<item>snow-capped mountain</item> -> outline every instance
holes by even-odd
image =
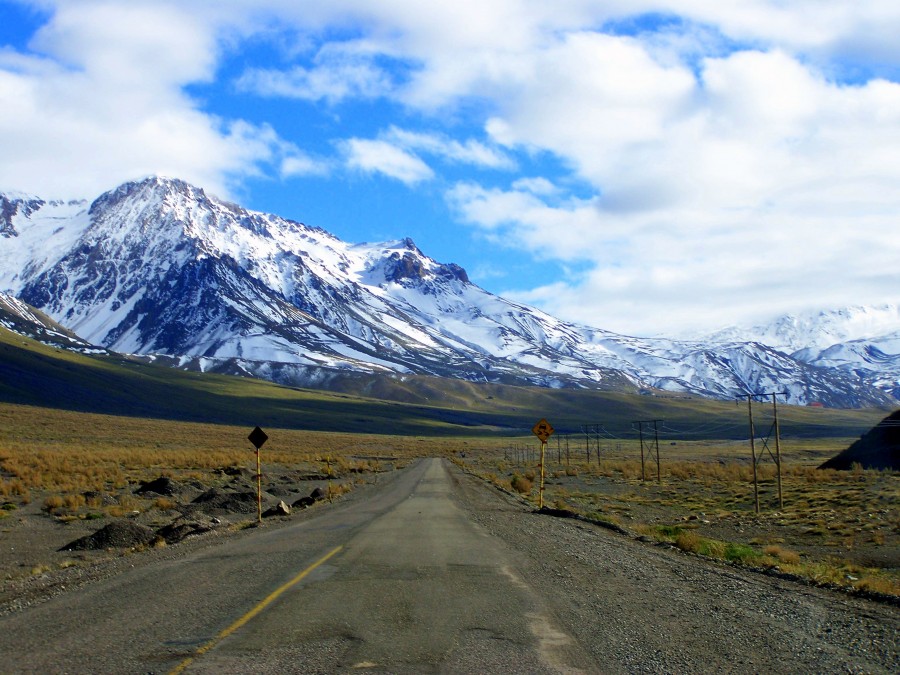
[[[42,310],[87,341],[120,352],[165,356],[182,366],[246,373],[292,383],[323,382],[331,372],[417,373],[486,381],[623,389],[658,389],[727,398],[749,391],[788,391],[790,402],[851,406],[886,403],[890,399],[851,372],[809,365],[758,342],[686,342],[628,337],[559,321],[543,312],[499,298],[471,283],[462,267],[432,261],[409,239],[379,244],[348,244],[322,230],[219,200],[182,181],[156,177],[120,186],[92,202],[50,202],[23,196],[0,196],[0,289]]]
[[[855,306],[835,310],[821,311],[778,317],[764,324],[748,327],[735,326],[720,330],[704,338],[705,341],[717,343],[741,340],[754,340],[789,354],[806,349],[824,349],[837,344],[861,340],[871,340],[883,336],[900,332],[900,304],[884,304],[877,306]]]
[[[780,317],[766,324],[743,328],[731,327],[708,336],[705,341],[714,343],[731,342],[738,340],[754,340],[790,355],[800,362],[822,368],[841,371],[851,376],[855,376],[884,391],[896,399],[900,399],[900,305],[889,303],[875,306],[859,306]]]

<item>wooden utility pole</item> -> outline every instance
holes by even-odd
[[[783,510],[782,476],[780,450],[780,431],[778,419],[776,398],[778,393],[772,391],[773,412],[775,436],[777,475],[777,483],[779,503],[779,508]]]
[[[752,398],[757,397],[763,397],[772,396],[773,408],[773,424],[770,434],[774,431],[775,435],[775,454],[773,455],[768,443],[768,437],[763,439],[763,447],[769,454],[775,462],[777,470],[777,485],[779,508],[783,508],[782,476],[780,450],[780,430],[777,409],[777,395],[787,396],[787,392],[764,392],[753,394],[747,394],[741,395],[748,400],[748,414],[749,420],[751,453],[753,464],[754,499],[756,514],[760,512],[757,465],[765,453],[761,451],[758,458],[755,452],[755,429],[752,412]]]
[[[645,444],[643,436],[643,424],[653,424],[654,432],[654,443],[656,459],[657,473],[657,481],[661,483],[661,470],[659,448],[658,427],[658,423],[664,420],[648,420],[646,421],[635,421],[634,424],[638,424],[639,428],[639,437],[641,452],[642,480],[646,480],[645,469],[645,459],[644,448]],[[652,448],[648,445],[648,453],[653,456]]]
[[[760,512],[758,488],[757,463],[755,451],[755,430],[752,413],[752,400],[755,394],[745,394],[741,396],[746,398],[748,403],[748,412],[749,422],[750,440],[752,463],[754,494],[754,507],[757,514]]]

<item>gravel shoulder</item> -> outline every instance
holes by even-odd
[[[716,563],[666,547],[646,543],[582,522],[534,514],[531,506],[454,467],[449,468],[458,486],[458,500],[474,521],[522,555],[520,574],[549,604],[560,625],[590,651],[606,672],[813,672],[895,673],[900,662],[900,612],[897,608]]]

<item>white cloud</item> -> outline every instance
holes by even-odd
[[[759,307],[838,301],[867,302],[898,285],[896,223],[900,174],[900,5],[893,0],[858,3],[822,0],[620,0],[549,3],[538,0],[385,0],[332,0],[324,4],[269,0],[52,3],[56,11],[25,52],[0,51],[0,185],[51,195],[86,195],[130,177],[156,172],[178,175],[223,192],[245,177],[272,170],[283,177],[326,173],[331,166],[280,135],[281,127],[213,116],[185,92],[189,85],[214,81],[223,52],[238,54],[247,40],[293,42],[281,65],[251,62],[238,82],[245,94],[296,98],[311,106],[380,106],[372,126],[386,130],[371,140],[355,137],[336,144],[346,166],[415,186],[436,176],[424,158],[461,168],[527,170],[528,177],[512,176],[506,190],[463,180],[446,195],[460,217],[496,241],[589,268],[582,276],[521,295],[537,302],[552,297],[555,311],[603,326],[686,322]],[[602,26],[624,25],[646,11],[677,18],[662,31],[634,20],[631,36],[602,33]],[[539,175],[545,158],[553,158],[553,175]],[[374,132],[354,127],[342,135],[359,136]]]
[[[235,83],[240,90],[267,96],[275,96],[313,101],[324,100],[333,105],[349,98],[358,99],[372,99],[389,95],[394,88],[390,73],[373,62],[373,56],[368,49],[360,49],[360,43],[349,45],[327,45],[315,56],[313,67],[294,66],[287,70],[280,70],[269,68],[249,68]]]
[[[532,178],[522,178],[517,180],[512,183],[512,188],[517,191],[523,191],[542,196],[550,196],[560,194],[561,190],[548,179],[541,177],[534,177]]]
[[[353,138],[343,142],[341,146],[346,158],[347,166],[368,173],[380,173],[400,181],[408,185],[412,185],[433,178],[434,174],[430,167],[419,158],[385,141]]]
[[[202,19],[181,4],[85,2],[59,4],[50,19],[32,38],[29,52],[0,51],[0,147],[4,147],[4,160],[0,165],[0,185],[52,197],[90,197],[127,179],[158,173],[182,177],[226,195],[245,177],[259,173],[297,150],[278,136],[271,126],[215,117],[200,110],[200,104],[184,93],[184,86],[213,79],[219,47],[214,21]]]
[[[392,126],[383,136],[385,140],[409,150],[418,151],[429,153],[457,163],[468,164],[485,168],[510,170],[514,168],[515,164],[509,157],[499,150],[472,139],[460,142],[441,134],[413,132]]]
[[[330,163],[326,161],[313,158],[291,147],[283,158],[280,167],[280,174],[282,178],[288,178],[298,176],[323,176],[328,174],[331,169]]]

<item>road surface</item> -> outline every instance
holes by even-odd
[[[347,502],[314,509],[286,526],[249,531],[181,555],[135,564],[134,568],[0,618],[0,668],[1,672],[142,673],[334,673],[511,673],[843,671],[893,672],[897,664],[898,610],[855,600],[709,564],[586,526],[535,515],[438,459],[421,461]]]

